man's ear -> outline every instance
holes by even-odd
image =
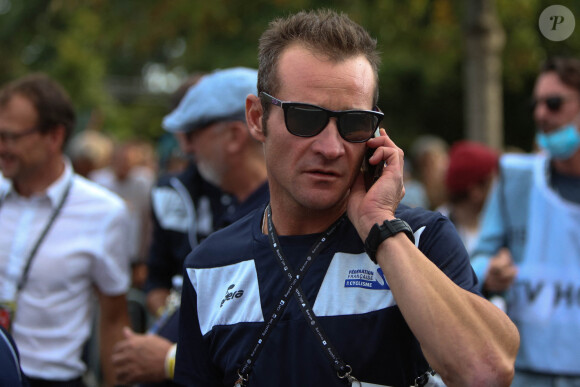
[[[51,148],[56,152],[62,152],[64,148],[64,144],[66,135],[66,129],[63,124],[58,124],[47,133],[47,138],[49,142]]]
[[[265,135],[263,131],[262,123],[263,111],[261,101],[258,96],[252,95],[248,95],[246,99],[246,119],[248,127],[250,133],[256,140],[261,142],[265,142]]]

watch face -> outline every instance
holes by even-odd
[[[390,229],[391,235],[388,236],[390,236],[400,232],[404,232],[410,240],[414,243],[415,241],[413,232],[411,228],[408,224],[408,223],[401,219],[395,219],[384,223],[386,226],[387,222]]]
[[[415,241],[413,232],[408,223],[401,219],[397,218],[389,221],[385,220],[381,225],[375,224],[371,229],[364,244],[365,250],[373,262],[377,263],[376,260],[376,254],[378,247],[383,241],[400,232],[404,232],[414,245]]]

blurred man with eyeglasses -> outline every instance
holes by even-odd
[[[83,347],[91,332],[93,317],[99,305],[100,322],[99,329],[101,360],[106,386],[113,386],[115,382],[110,359],[113,344],[122,337],[122,329],[128,322],[126,295],[129,285],[129,253],[127,241],[130,220],[126,206],[118,196],[74,173],[70,161],[62,153],[75,124],[75,113],[69,97],[61,86],[46,75],[34,74],[13,81],[0,89],[0,172],[0,251],[0,320],[11,332],[20,350],[22,368],[32,386],[76,387],[84,385],[83,378],[86,367],[82,360]]]
[[[430,365],[450,385],[509,385],[518,344],[517,331],[506,315],[476,293],[476,282],[466,250],[451,223],[438,213],[398,205],[403,195],[403,153],[383,130],[374,138],[383,115],[378,108],[378,57],[375,39],[347,16],[326,9],[299,13],[272,21],[260,39],[257,94],[246,97],[246,119],[252,136],[263,144],[271,200],[230,226],[212,234],[186,258],[175,374],[176,381],[187,386],[315,386],[376,385],[403,386],[432,383]],[[367,192],[360,166],[369,149],[369,172],[377,165],[377,179]]]
[[[580,60],[569,58],[552,58],[544,64],[537,79],[533,93],[533,116],[537,127],[536,140],[540,153],[532,155],[506,155],[501,158],[499,177],[489,196],[482,218],[480,238],[472,256],[472,263],[485,293],[505,295],[508,313],[520,330],[521,345],[516,364],[515,386],[580,386],[580,245]]]

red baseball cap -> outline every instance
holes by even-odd
[[[483,144],[477,142],[465,140],[461,140],[453,144],[449,151],[449,163],[445,178],[446,188],[451,195],[463,193],[475,185],[485,180],[498,169],[499,154],[491,148]]]

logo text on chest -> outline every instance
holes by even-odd
[[[235,284],[230,284],[232,285],[229,285],[226,291],[226,293],[220,304],[220,308],[223,306],[226,301],[228,301],[232,300],[236,298],[240,298],[244,295],[244,290],[234,290],[235,286]]]

